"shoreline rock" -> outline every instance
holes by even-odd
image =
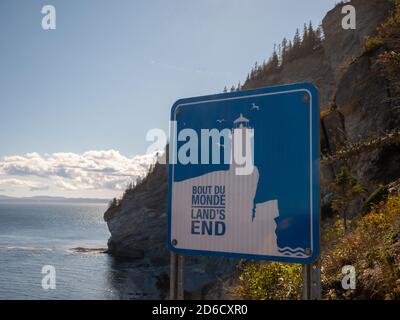
[[[77,253],[96,254],[105,254],[109,253],[108,249],[106,248],[96,248],[78,247],[74,247],[76,248],[71,248],[66,251],[70,252]]]

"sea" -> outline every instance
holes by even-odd
[[[102,218],[108,204],[98,203],[48,202],[40,201],[24,202],[12,201],[0,201],[0,299],[11,300],[29,299],[84,300],[145,299],[147,294],[143,290],[144,284],[139,282],[145,278],[149,270],[132,261],[117,259],[103,252],[89,249],[105,249],[110,235],[106,224]],[[53,284],[48,278],[55,275]],[[78,250],[74,248],[84,248],[87,250]],[[51,266],[51,272],[45,266]]]

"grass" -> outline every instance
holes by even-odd
[[[323,253],[322,264],[324,268],[323,277],[323,286],[326,299],[351,299],[355,298],[378,299],[400,299],[400,243],[399,239],[400,227],[400,194],[389,197],[387,201],[376,205],[368,215],[353,221],[351,231],[345,238],[334,234],[340,231],[337,224],[325,231],[328,236],[325,245],[327,250]],[[338,284],[338,280],[342,278],[341,268],[346,265],[351,265],[355,267],[357,272],[357,289],[353,291],[344,291]]]
[[[289,300],[300,299],[301,295],[301,265],[293,264],[292,265],[273,262],[274,263],[267,263],[257,262],[259,263],[249,262],[244,268],[240,278],[240,285],[234,290],[236,295],[241,298],[248,300],[269,300],[273,299],[282,300]]]
[[[375,37],[370,37],[366,36],[364,42],[364,48],[366,53],[372,52],[380,48],[384,45],[384,41],[379,36]]]
[[[322,119],[326,117],[331,114],[334,110],[334,108],[331,104],[330,106],[326,108],[322,111],[321,110],[320,117],[321,119],[322,117]]]

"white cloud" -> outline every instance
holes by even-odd
[[[32,191],[47,190],[49,186],[43,185],[39,183],[34,181],[22,179],[9,178],[11,179],[0,179],[0,185],[5,186],[19,187],[28,188]]]
[[[89,151],[82,154],[68,153],[57,153],[41,155],[37,153],[28,153],[22,156],[20,155],[6,156],[0,162],[0,176],[12,177],[12,179],[2,179],[4,185],[11,185],[32,188],[30,190],[38,190],[45,187],[33,181],[16,179],[22,177],[36,177],[42,179],[49,179],[52,184],[61,189],[66,190],[93,190],[100,189],[123,190],[127,183],[135,180],[139,177],[143,177],[147,172],[151,164],[155,163],[156,154],[143,155],[130,158],[121,155],[119,151],[113,150],[107,150],[105,151]]]

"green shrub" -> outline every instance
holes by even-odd
[[[333,105],[331,105],[326,108],[324,109],[326,110],[321,111],[320,116],[320,118],[324,118],[331,114],[335,109]]]
[[[332,185],[333,190],[335,194],[334,198],[332,202],[332,209],[339,213],[343,217],[344,233],[346,234],[348,230],[348,226],[347,221],[348,220],[347,213],[348,208],[351,202],[363,193],[364,193],[364,189],[362,185],[358,182],[357,178],[352,175],[348,167],[342,166],[339,172],[336,176]]]
[[[369,214],[351,221],[351,227],[347,236],[343,236],[343,225],[339,219],[331,226],[323,230],[321,263],[322,261],[322,277],[323,299],[353,299],[357,298],[370,299],[400,299],[400,194],[388,196],[386,202],[381,202],[373,208]],[[264,300],[269,299],[280,300],[301,299],[301,266],[297,264],[265,263],[247,262],[241,272],[239,285],[235,288],[234,293],[238,298],[256,300]],[[341,283],[343,276],[341,272],[344,265],[351,265],[355,267],[357,274],[356,290],[343,290]]]
[[[400,299],[400,248],[399,244],[400,222],[400,194],[388,197],[387,201],[375,206],[369,214],[354,221],[354,226],[349,234],[335,241],[334,245],[325,247],[322,258],[323,271],[322,278],[325,298],[332,299],[353,299],[361,296],[366,299]],[[357,289],[352,291],[343,290],[337,280],[342,277],[341,270],[344,265],[353,265],[357,272]],[[336,224],[323,233],[329,234],[338,234]]]
[[[295,264],[285,264],[274,262],[272,263],[248,263],[244,268],[240,278],[240,284],[235,291],[240,298],[249,300],[286,300],[301,299],[301,265]]]
[[[381,185],[365,200],[365,206],[364,204],[365,210],[371,210],[374,206],[379,204],[380,202],[385,200],[387,198],[388,194],[388,187],[386,186]]]
[[[364,44],[365,52],[371,52],[376,50],[384,45],[384,41],[378,36],[379,37],[370,37],[366,36],[365,39]]]

